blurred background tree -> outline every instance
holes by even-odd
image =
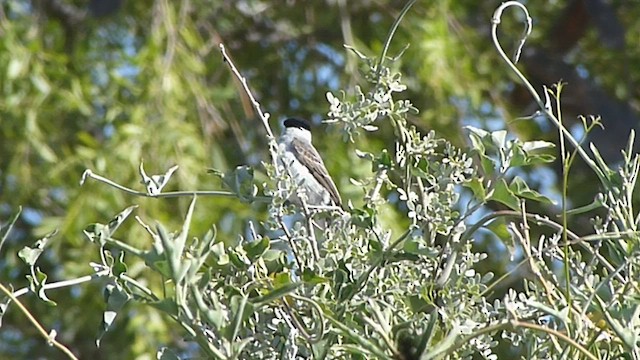
[[[130,204],[139,204],[137,215],[175,226],[181,222],[188,199],[137,199],[92,181],[79,187],[77,183],[86,167],[129,187],[138,187],[138,164],[143,160],[149,173],[162,173],[175,163],[180,166],[168,190],[220,189],[220,182],[206,173],[207,168],[226,170],[241,164],[259,165],[266,155],[264,132],[245,95],[222,62],[217,44],[224,43],[274,124],[290,114],[310,118],[318,125],[327,113],[326,91],[354,93],[354,85],[362,82],[355,56],[342,45],[349,45],[368,55],[379,54],[390,26],[406,1],[367,0],[279,1],[253,0],[236,1],[4,0],[0,8],[0,220],[5,221],[22,205],[24,211],[0,256],[0,282],[24,287],[26,267],[16,258],[17,251],[53,229],[60,229],[40,265],[54,281],[85,274],[95,254],[82,235],[82,228],[93,222],[102,221]],[[493,130],[506,127],[525,139],[556,138],[555,130],[543,119],[513,121],[533,114],[536,108],[528,95],[514,82],[493,48],[489,36],[491,15],[500,1],[444,1],[418,2],[404,19],[389,52],[394,57],[410,44],[396,64],[409,86],[407,95],[420,111],[411,121],[422,131],[433,129],[456,144],[463,146],[462,125],[469,124]],[[562,80],[568,83],[563,94],[564,121],[576,124],[576,115],[601,114],[606,129],[590,135],[609,161],[616,161],[630,131],[638,127],[640,6],[628,1],[574,0],[530,2],[529,10],[536,22],[520,64],[537,88]],[[180,342],[180,334],[149,309],[127,308],[97,350],[93,339],[104,308],[100,284],[85,285],[48,293],[60,306],[52,308],[28,296],[22,299],[42,323],[59,330],[59,338],[82,358],[150,358],[155,348]],[[364,194],[348,180],[370,174],[334,129],[319,125],[315,141],[345,198],[357,204]],[[247,220],[264,218],[264,208],[242,204],[235,199],[209,198],[200,201],[193,227],[202,234],[214,222],[221,238],[232,242],[244,230]],[[0,358],[55,358],[61,355],[42,341],[17,311],[6,314],[0,334]],[[589,203],[596,191],[586,171],[574,174],[569,198],[575,206]],[[489,239],[477,246],[495,250],[485,263],[486,269],[502,275],[508,267],[502,244]],[[530,178],[543,192],[553,193],[557,185],[555,169],[533,169]],[[391,126],[364,141],[373,150],[390,146]],[[518,15],[504,25],[505,37],[522,32]],[[150,240],[137,226],[130,226],[126,235],[142,244]],[[385,216],[390,220],[402,209],[389,209]],[[552,215],[557,209],[542,209]]]

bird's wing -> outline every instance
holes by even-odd
[[[308,168],[313,177],[329,192],[331,200],[338,206],[342,208],[342,204],[340,196],[337,189],[324,164],[322,159],[316,149],[312,146],[305,145],[301,140],[293,139],[291,143],[294,155],[301,164]]]

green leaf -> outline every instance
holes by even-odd
[[[593,154],[596,163],[600,171],[597,175],[601,177],[604,176],[604,179],[601,180],[610,182],[602,185],[610,188],[612,184],[616,185],[620,185],[617,179],[616,172],[610,169],[593,143],[590,143],[590,148]]]
[[[292,282],[291,276],[290,273],[286,272],[282,272],[275,275],[274,280],[273,278],[273,283],[275,287],[291,284]]]
[[[229,262],[229,258],[227,252],[226,254],[225,245],[222,241],[219,241],[212,246],[211,251],[211,258],[212,258],[216,261],[217,265],[222,266],[228,265]]]
[[[514,167],[527,166],[537,164],[543,164],[555,160],[555,156],[551,154],[537,153],[533,152],[543,149],[549,149],[555,147],[554,143],[543,141],[533,141],[522,143],[516,141],[512,143],[511,154],[511,160],[509,166]]]
[[[149,251],[144,253],[143,257],[145,264],[161,274],[163,277],[170,278],[171,272],[168,261],[163,255],[159,254],[154,250]]]
[[[250,261],[242,247],[237,247],[234,249],[230,249],[228,253],[229,260],[234,267],[238,269],[245,270],[251,265],[251,261]]]
[[[416,295],[411,295],[406,297],[405,301],[411,310],[415,313],[427,313],[434,309],[433,303],[427,302],[422,296]]]
[[[511,146],[509,150],[509,155],[507,158],[508,163],[507,166],[510,167],[520,167],[528,164],[527,160],[527,156],[522,148],[522,144],[515,142],[510,142]]]
[[[146,303],[148,304],[154,308],[165,313],[169,315],[173,315],[178,313],[178,307],[176,303],[171,299],[165,299],[158,301],[154,302],[150,302]]]
[[[483,182],[482,178],[474,177],[461,184],[465,187],[471,190],[475,198],[483,202],[487,200],[487,196],[486,189]]]
[[[258,193],[258,188],[254,182],[254,171],[252,167],[242,165],[237,167],[231,171],[223,172],[213,169],[209,169],[208,172],[221,178],[226,187],[236,194],[241,201],[246,202],[252,201]]]
[[[108,236],[108,226],[100,223],[94,223],[87,226],[83,231],[83,232],[91,242],[96,243],[102,246],[106,245],[106,240]]]
[[[498,149],[506,149],[507,147],[507,131],[505,130],[498,130],[500,131],[491,132],[491,134],[490,138],[494,147]]]
[[[465,126],[464,128],[469,131],[469,137],[472,143],[472,148],[481,150],[485,153],[485,149],[495,150],[502,149],[506,149],[507,141],[506,142],[507,132],[504,130],[500,130],[492,132],[489,132],[483,129],[478,128],[471,126]]]
[[[433,247],[427,246],[426,242],[423,238],[419,237],[411,237],[404,242],[403,250],[409,254],[419,255],[424,256],[431,258],[436,258],[440,252]]]
[[[519,177],[515,176],[508,188],[517,196],[528,199],[545,203],[550,204],[555,204],[552,200],[536,191],[529,188],[525,181]]]
[[[103,313],[103,317],[96,341],[96,346],[99,347],[102,338],[106,333],[114,322],[118,312],[132,297],[117,283],[110,283],[105,286],[103,295],[107,304],[107,310]]]
[[[127,218],[131,213],[132,211],[138,207],[138,205],[134,205],[128,207],[123,210],[112,219],[108,224],[108,232],[109,230],[108,236],[110,237],[120,226]]]
[[[88,238],[92,242],[97,243],[102,246],[104,246],[109,238],[111,238],[112,235],[128,217],[134,209],[138,207],[137,205],[133,205],[128,207],[123,210],[112,219],[107,225],[96,223],[89,225],[82,231]]]
[[[267,237],[262,237],[261,239],[249,242],[245,242],[243,246],[244,249],[250,262],[253,263],[259,259],[270,247],[270,239]]]
[[[276,261],[280,260],[282,256],[286,254],[284,251],[275,249],[268,249],[264,254],[262,257],[265,262],[269,262]]]
[[[359,329],[354,327],[353,324],[343,323],[344,320],[339,320],[327,315],[327,319],[331,322],[336,332],[340,334],[346,339],[359,345],[358,347],[353,347],[354,355],[364,355],[364,358],[389,359],[389,356],[379,347],[377,342],[372,338],[368,336],[365,336],[364,332]],[[345,349],[349,349],[347,346]]]
[[[275,250],[271,249],[266,251],[262,258],[264,261],[267,268],[267,272],[270,274],[278,273],[284,271],[284,269],[288,267],[289,260],[287,258],[287,253],[282,250]]]
[[[166,186],[174,172],[178,169],[178,166],[176,165],[168,169],[165,174],[148,176],[145,171],[143,166],[143,162],[141,162],[139,168],[139,172],[141,179],[142,177],[141,183],[145,185],[148,194],[153,195],[157,195],[161,193],[163,188]]]
[[[215,327],[218,330],[222,329],[227,323],[227,311],[225,311],[221,309],[208,309],[205,315],[207,318]]]
[[[471,142],[471,148],[472,152],[478,155],[480,159],[480,164],[485,174],[490,177],[494,176],[495,170],[495,162],[489,155],[483,139],[491,136],[489,134],[487,131],[470,126],[466,126],[465,129],[469,130],[469,138]]]
[[[35,247],[36,248],[31,248],[26,246],[18,252],[18,254],[19,258],[23,260],[27,265],[32,266],[34,265],[39,257],[43,251],[43,250],[44,249]]]
[[[31,266],[35,265],[37,260],[44,250],[44,249],[51,238],[57,234],[57,230],[54,230],[35,242],[34,247],[32,248],[26,246],[18,252],[18,256],[28,265]]]
[[[479,153],[475,152],[479,155],[480,159],[480,164],[483,171],[488,177],[492,177],[495,175],[496,171],[496,164],[494,160],[486,154],[482,153]]]
[[[546,149],[551,149],[555,148],[556,145],[552,142],[544,141],[536,140],[538,141],[528,141],[523,143],[522,146],[523,150],[528,153],[529,152],[537,150]]]
[[[493,233],[500,239],[504,241],[511,239],[511,235],[507,227],[506,222],[504,218],[500,217],[495,219],[485,226],[489,230]]]
[[[426,349],[430,339],[432,338],[434,330],[436,325],[436,321],[438,320],[438,314],[435,308],[430,313],[428,322],[426,327],[421,337],[416,349],[416,354],[419,356],[423,354]]]
[[[256,298],[252,299],[252,303],[253,303],[255,307],[260,307],[268,304],[287,295],[288,294],[293,292],[304,283],[300,282],[297,282],[295,283],[290,283],[279,286]]]
[[[516,246],[510,233],[507,226],[505,218],[501,217],[495,219],[485,226],[485,227],[499,238],[506,247],[510,255],[512,256],[515,254]]]
[[[351,220],[353,224],[362,228],[371,228],[375,221],[376,210],[372,208],[367,205],[362,208],[356,208],[351,211]]]
[[[226,328],[224,332],[225,336],[228,341],[233,342],[237,336],[243,323],[250,317],[254,310],[254,306],[246,300],[248,300],[247,296],[241,295],[236,295],[231,297],[230,306],[231,313],[233,314],[232,323]]]
[[[495,201],[503,204],[514,210],[518,211],[520,206],[519,199],[512,191],[509,187],[504,179],[500,179],[496,185],[496,186],[487,199],[490,200]]]
[[[385,168],[391,168],[393,162],[391,156],[387,150],[383,148],[383,150],[380,154],[376,159],[374,163],[376,166],[376,170],[378,166],[382,166]]]
[[[486,148],[482,140],[490,134],[486,131],[472,126],[466,126],[463,128],[469,131],[469,138],[471,142],[471,147],[481,153],[486,153]]]
[[[252,337],[247,337],[245,338],[240,340],[232,344],[232,349],[233,357],[235,358],[239,358],[244,348],[255,339]]]
[[[127,266],[124,262],[125,253],[123,250],[122,253],[121,251],[115,260],[114,258],[114,263],[112,268],[112,272],[114,275],[119,277],[122,274],[126,273],[128,269],[127,270]]]
[[[549,154],[528,154],[528,164],[531,165],[546,164],[555,161],[556,157],[555,155]]]
[[[309,284],[314,285],[322,283],[326,283],[330,282],[330,279],[326,277],[320,276],[311,269],[307,268],[306,267],[303,271],[302,275],[302,279],[305,283]]]
[[[39,269],[37,266],[33,271],[34,276],[30,275],[26,275],[26,277],[29,282],[29,287],[32,292],[38,295],[39,298],[49,305],[54,306],[58,305],[54,301],[50,300],[46,295],[44,286],[45,286],[48,276]]]

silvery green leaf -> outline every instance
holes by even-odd
[[[165,174],[148,176],[144,170],[142,161],[139,168],[140,175],[142,179],[141,183],[145,185],[148,195],[156,195],[160,194],[162,190],[168,182],[173,174],[179,167],[176,165],[170,168]]]

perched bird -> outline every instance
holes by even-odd
[[[309,123],[305,120],[294,118],[290,118],[284,121],[284,130],[279,139],[279,148],[281,156],[280,160],[284,166],[288,169],[290,175],[297,184],[304,189],[307,197],[307,204],[314,206],[322,206],[333,205],[342,208],[342,204],[340,196],[336,187],[325,166],[323,161],[318,152],[312,144],[312,138]],[[300,200],[296,197],[293,202],[300,204]]]

